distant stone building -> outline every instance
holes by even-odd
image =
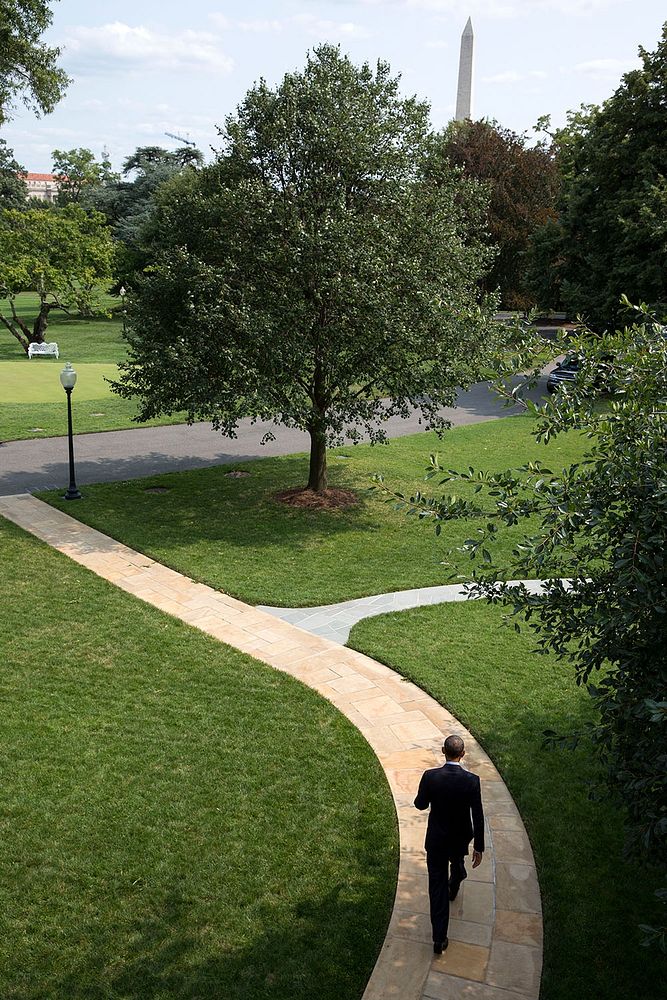
[[[54,202],[58,193],[58,182],[55,176],[49,173],[35,173],[29,172],[22,177],[25,181],[28,189],[28,198],[46,201],[50,203]]]

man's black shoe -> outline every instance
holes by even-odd
[[[460,883],[454,884],[453,885],[450,881],[449,886],[448,894],[449,896],[449,900],[452,901],[456,899],[460,887]]]
[[[447,949],[448,945],[448,938],[445,938],[443,942],[434,942],[433,947],[434,954],[439,955],[443,953]]]

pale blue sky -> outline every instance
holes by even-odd
[[[62,0],[54,5],[54,23],[48,38],[64,47],[63,65],[75,81],[54,114],[39,120],[21,108],[0,134],[13,146],[18,159],[31,171],[50,171],[52,149],[88,146],[98,155],[106,144],[115,167],[139,145],[158,144],[173,148],[176,143],[164,136],[165,131],[189,135],[209,157],[216,142],[216,128],[260,75],[275,85],[286,71],[303,66],[307,49],[324,40],[336,42],[357,62],[385,58],[402,78],[403,91],[429,101],[435,126],[441,127],[453,116],[460,38],[467,16],[472,15],[475,34],[475,92],[473,116],[494,118],[516,131],[530,130],[540,115],[549,113],[556,124],[564,122],[566,111],[585,103],[599,103],[614,91],[623,72],[637,64],[637,46],[655,49],[667,11],[664,0],[283,0],[279,3],[268,0],[189,0],[177,3],[160,0]]]

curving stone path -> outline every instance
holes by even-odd
[[[303,608],[287,608],[258,605],[258,609],[311,633],[344,645],[354,624],[368,617],[422,606],[469,600],[464,585],[443,585],[401,591],[350,600],[329,605]],[[544,587],[541,580],[523,580],[523,585],[532,593],[540,593]],[[509,581],[514,584],[520,581]]]
[[[360,729],[382,764],[396,805],[400,839],[400,864],[395,902],[386,938],[362,1000],[538,1000],[542,959],[542,929],[540,893],[532,851],[520,815],[497,770],[478,744],[456,719],[419,688],[368,657],[195,582],[26,494],[0,497],[0,514],[82,565],[140,599],[304,682],[328,699]],[[460,733],[466,741],[468,766],[480,775],[488,828],[488,845],[482,866],[470,874],[452,908],[449,949],[441,957],[432,956],[426,874],[423,846],[426,817],[411,806],[422,770],[441,762],[440,749],[443,733]]]

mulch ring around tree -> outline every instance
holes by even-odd
[[[359,498],[355,491],[331,488],[321,492],[316,492],[307,488],[297,487],[275,493],[273,499],[286,505],[294,507],[328,510],[349,508],[359,504]]]

